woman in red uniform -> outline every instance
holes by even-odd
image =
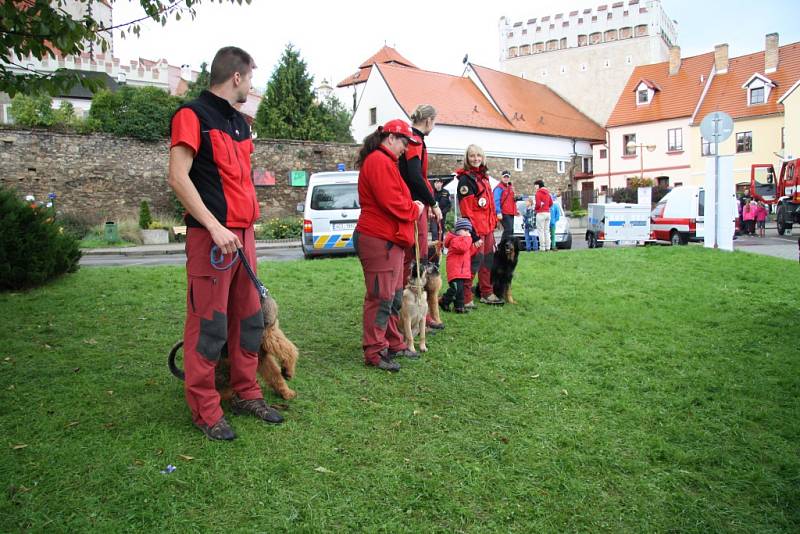
[[[409,143],[418,144],[407,122],[397,119],[388,122],[364,139],[356,165],[359,169],[358,188],[361,213],[353,237],[354,245],[362,265],[366,289],[363,308],[363,345],[365,364],[396,373],[401,366],[392,360],[397,356],[418,357],[416,353],[409,351],[397,326],[402,301],[404,249],[414,244],[414,223],[425,207],[421,202],[412,200],[410,192],[398,171],[398,158],[402,155]]]
[[[479,247],[478,253],[473,257],[472,268],[472,276],[478,274],[480,298],[481,302],[487,304],[504,304],[503,300],[494,295],[491,280],[491,271],[494,255],[495,242],[493,233],[497,222],[492,190],[486,168],[484,151],[478,146],[473,144],[466,149],[464,168],[456,171],[458,178],[458,200],[461,216],[470,220],[473,228],[473,239]],[[465,292],[465,308],[474,308],[471,289]]]

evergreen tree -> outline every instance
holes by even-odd
[[[288,44],[267,86],[266,92],[257,112],[254,123],[254,129],[261,137],[283,139],[352,142],[349,128],[350,116],[346,109],[334,96],[319,105],[315,101],[312,87],[313,81],[307,70],[306,64],[292,44]]]
[[[184,97],[187,100],[191,100],[197,98],[203,90],[207,90],[210,85],[210,75],[207,62],[203,62],[201,65],[201,70],[196,80],[188,83],[188,90]]]

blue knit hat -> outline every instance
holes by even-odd
[[[456,222],[454,227],[454,231],[462,230],[463,229],[472,232],[472,225],[469,219],[463,218],[459,218]]]

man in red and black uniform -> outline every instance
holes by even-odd
[[[511,238],[513,234],[513,227],[514,217],[518,214],[516,206],[515,193],[510,178],[510,171],[502,171],[501,180],[494,190],[494,202],[498,221],[502,223],[503,231],[501,239]]]
[[[211,440],[233,440],[236,434],[224,418],[215,384],[215,369],[226,342],[230,365],[230,381],[235,394],[231,402],[234,413],[250,413],[267,422],[280,423],[283,417],[265,403],[256,378],[259,346],[264,326],[258,292],[237,255],[240,248],[252,267],[256,266],[255,245],[253,225],[260,215],[251,175],[251,157],[253,145],[248,124],[233,106],[246,101],[255,65],[250,55],[237,47],[225,47],[218,51],[211,65],[209,90],[180,108],[172,118],[169,169],[169,183],[186,209],[187,307],[184,335],[185,394],[195,424]],[[219,270],[217,263],[231,267]]]

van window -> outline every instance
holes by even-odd
[[[310,207],[314,210],[330,210],[353,209],[359,209],[357,184],[331,184],[315,186],[313,190]]]
[[[663,201],[658,203],[652,211],[651,213],[651,217],[655,218],[659,218],[663,217],[664,210],[666,205],[666,201]]]
[[[700,217],[704,216],[704,208],[705,192],[702,188],[699,192],[698,203],[698,216]]]

